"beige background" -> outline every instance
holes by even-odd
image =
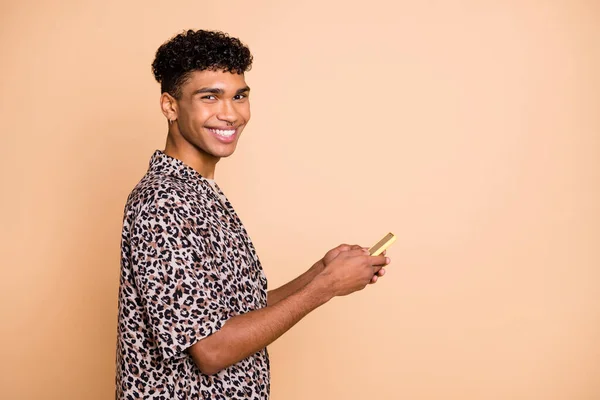
[[[255,54],[255,66],[246,78],[252,88],[252,119],[234,156],[220,163],[216,177],[236,207],[256,244],[272,287],[292,279],[340,241],[370,245],[390,230],[400,237],[389,253],[394,261],[381,283],[355,295],[335,300],[314,312],[272,346],[272,399],[562,399],[567,400],[600,399],[600,174],[600,4],[596,1],[389,1],[229,2],[65,1],[3,2],[0,10],[2,153],[0,160],[2,238],[0,398],[5,399],[109,399],[113,394],[120,228],[125,197],[146,170],[150,154],[165,143],[166,123],[158,107],[159,89],[149,70],[155,51],[162,42],[185,28],[221,29],[242,38]]]

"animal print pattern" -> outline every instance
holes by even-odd
[[[128,197],[124,213],[121,248],[121,270],[119,294],[116,388],[116,399],[268,399],[270,388],[269,356],[266,348],[239,362],[213,375],[204,375],[185,350],[198,341],[218,331],[229,318],[267,306],[267,281],[252,241],[230,203],[216,183],[212,184],[188,165],[157,150],[151,158],[148,171]]]

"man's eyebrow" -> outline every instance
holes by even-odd
[[[205,93],[214,94],[218,94],[220,95],[224,93],[224,91],[223,90],[218,88],[217,88],[206,87],[195,90],[192,94],[192,96],[198,94]]]
[[[224,94],[224,90],[219,88],[206,87],[195,90],[192,94],[192,96],[199,94],[203,94],[206,93],[211,94],[222,95]],[[250,87],[246,86],[246,87],[238,89],[236,92],[236,95],[242,94],[250,91]]]

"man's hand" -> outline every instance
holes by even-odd
[[[345,252],[354,250],[369,249],[356,245],[342,244],[326,252],[324,257],[319,260],[306,272],[290,282],[276,289],[270,290],[268,293],[268,305],[273,305],[304,287],[316,277],[323,272],[332,261],[341,254]],[[375,271],[369,283],[372,284],[376,282],[378,278],[385,274],[385,268],[378,269],[380,270]]]
[[[362,289],[368,284],[372,282],[373,278],[383,266],[389,263],[390,259],[382,255],[378,256],[370,256],[368,250],[360,247],[357,249],[352,249],[345,251],[340,251],[335,258],[331,259],[324,269],[315,279],[327,292],[331,297],[340,296],[344,296]]]
[[[342,244],[328,251],[323,258],[316,263],[320,271],[321,271],[335,259],[340,253],[352,250],[359,250],[363,249],[368,250],[368,248],[357,245]],[[384,268],[381,268],[374,274],[369,284],[373,284],[377,282],[378,278],[383,276],[386,272]],[[386,254],[386,250],[382,254],[384,257]]]

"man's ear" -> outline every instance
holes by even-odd
[[[162,111],[168,121],[173,121],[177,120],[178,116],[178,106],[175,98],[166,92],[161,95],[160,99],[160,103]]]

